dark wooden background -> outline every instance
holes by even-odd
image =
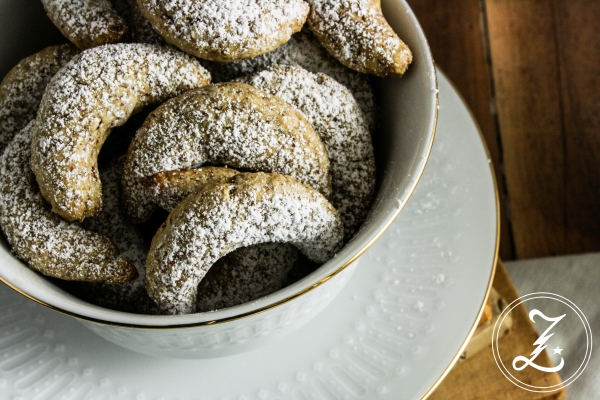
[[[503,212],[501,246],[501,257],[506,260],[600,251],[600,117],[600,0],[407,0],[419,19],[429,40],[435,60],[458,87],[476,116],[490,149],[500,185]]]

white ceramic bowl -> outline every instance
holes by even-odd
[[[6,242],[2,242],[0,250],[0,280],[29,298],[48,307],[77,318],[90,329],[108,340],[129,349],[152,355],[185,358],[214,357],[237,353],[264,344],[301,326],[325,307],[343,287],[356,267],[356,261],[380,236],[397,216],[412,193],[424,169],[433,141],[437,117],[437,82],[432,58],[424,35],[415,17],[404,0],[382,0],[382,6],[388,22],[413,51],[414,61],[406,75],[400,79],[376,79],[375,84],[380,113],[380,129],[374,140],[378,172],[377,192],[370,215],[357,235],[331,260],[305,278],[275,293],[253,302],[214,312],[187,315],[165,316],[138,315],[114,311],[91,305],[63,291],[42,276],[31,270],[13,256]],[[24,2],[20,0],[0,0],[0,75],[4,75],[18,60],[48,45],[65,42],[45,16],[40,2]]]

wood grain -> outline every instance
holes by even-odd
[[[474,399],[499,400],[566,400],[567,396],[564,389],[551,393],[535,393],[524,390],[516,386],[502,375],[494,360],[490,345],[487,349],[481,351],[462,363],[455,365],[446,378],[428,399],[431,400],[470,400]],[[513,326],[510,333],[499,341],[500,352],[508,363],[518,355],[529,354],[532,349],[532,345],[538,336],[535,328],[528,318],[528,313],[524,306],[520,305],[513,312]],[[499,262],[494,280],[493,285],[503,298],[509,303],[516,299],[518,295],[503,265]],[[556,373],[545,373],[532,368],[524,369],[528,374],[528,383],[537,386],[550,386],[561,382],[560,376]],[[542,365],[550,365],[549,359],[545,351],[536,360]]]
[[[565,240],[566,234],[566,194],[565,175],[566,167],[564,126],[560,86],[560,77],[554,16],[551,0],[486,0],[486,12],[500,132],[503,146],[504,165],[514,238],[516,258],[537,257],[567,253]]]
[[[566,232],[564,253],[575,253],[600,251],[600,214],[597,210],[600,204],[600,43],[598,32],[600,17],[600,2],[584,0],[554,0],[553,5],[556,30],[561,95],[564,126],[565,166],[565,214]]]
[[[427,36],[435,60],[456,86],[473,112],[487,143],[495,169],[502,199],[502,210],[500,256],[507,260],[514,259],[512,239],[504,201],[506,192],[502,172],[502,157],[494,110],[492,86],[480,0],[408,0]]]

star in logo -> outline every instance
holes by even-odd
[[[553,349],[555,355],[556,354],[561,354],[561,352],[565,349],[561,349],[558,345],[557,348]]]

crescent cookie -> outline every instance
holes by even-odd
[[[209,83],[210,75],[195,59],[174,49],[148,44],[113,44],[86,50],[72,60],[54,76],[47,88],[38,111],[32,147],[32,167],[44,197],[51,205],[53,210],[67,220],[82,220],[87,217],[98,215],[102,207],[102,192],[97,166],[97,157],[101,147],[112,128],[123,125],[132,114],[149,104],[160,102],[188,90],[200,87]]]
[[[112,284],[123,283],[134,279],[137,274],[135,267],[126,258],[122,257],[114,244],[106,237],[82,228],[79,224],[65,221],[49,210],[37,187],[36,181],[30,167],[31,141],[34,123],[30,123],[10,142],[0,160],[0,222],[9,242],[17,256],[27,262],[31,268],[49,276],[70,280],[104,282]]]
[[[4,78],[0,84],[0,155],[13,137],[35,117],[46,86],[54,75],[73,57],[80,52],[73,45],[60,45],[49,47],[20,61]]]
[[[141,11],[154,27],[167,41],[188,53],[204,59],[228,62],[251,57],[271,51],[290,39],[292,34],[300,30],[306,20],[309,10],[308,4],[303,0],[138,0]]]
[[[221,83],[190,91],[165,103],[152,112],[138,131],[129,148],[123,176],[124,204],[127,213],[133,221],[140,222],[146,220],[156,208],[140,182],[142,178],[164,171],[199,166],[206,163],[225,165],[256,171],[274,172],[291,175],[302,183],[310,185],[328,197],[331,193],[329,163],[326,149],[306,118],[283,100],[243,83]]]
[[[147,270],[147,289],[150,296],[163,310],[171,314],[186,314],[194,311],[198,285],[210,267],[220,258],[238,248],[260,243],[275,242],[292,243],[312,261],[323,263],[330,259],[343,245],[343,225],[337,211],[320,193],[308,186],[301,184],[287,175],[259,173],[240,173],[224,181],[206,185],[203,189],[187,198],[175,208],[153,238],[146,264]]]
[[[85,49],[112,43],[119,43],[128,38],[128,28],[125,22],[117,13],[109,0],[42,0],[43,5],[50,19],[63,35],[80,49]]]
[[[375,187],[375,162],[371,137],[362,113],[349,90],[328,76],[320,73],[314,74],[298,67],[290,66],[272,66],[256,74],[242,79],[242,81],[281,98],[303,114],[311,124],[321,139],[328,153],[331,166],[332,186],[332,203],[339,212],[343,221],[346,238],[350,239],[363,222],[369,210]]]
[[[402,76],[412,61],[412,54],[409,48],[399,38],[386,21],[381,9],[380,0],[307,0],[311,6],[311,10],[308,20],[309,27],[325,48],[343,64],[352,69],[360,72],[385,77]]]
[[[284,243],[263,243],[237,249],[217,261],[200,283],[196,300],[196,312],[203,312],[230,307],[257,299],[279,290],[286,285],[291,269],[302,268],[304,260],[294,246]],[[205,167],[196,169],[186,169],[160,172],[154,175],[142,179],[142,183],[155,203],[170,212],[188,196],[198,191],[206,185],[221,180],[225,180],[240,173],[234,169],[218,167]]]

